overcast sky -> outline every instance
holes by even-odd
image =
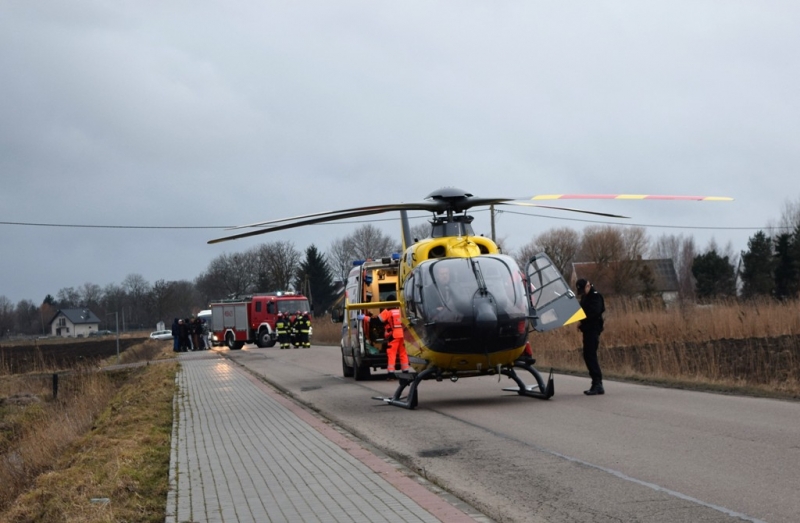
[[[555,193],[691,194],[735,197],[734,203],[594,201],[560,202],[573,207],[624,214],[655,238],[662,234],[693,235],[702,249],[712,237],[740,252],[757,229],[777,220],[786,201],[798,201],[800,156],[800,3],[787,1],[555,2],[543,1],[361,2],[47,1],[0,0],[0,222],[166,227],[226,226],[353,206],[417,201],[441,186],[457,186],[479,196],[526,196]],[[220,253],[242,251],[266,241],[291,240],[300,251],[312,243],[326,252],[332,240],[349,234],[360,224],[322,225],[209,246],[206,241],[226,234],[215,229],[111,229],[1,225],[0,296],[37,302],[64,287],[122,282],[127,274],[139,273],[149,281],[193,279]],[[544,230],[566,226],[581,230],[589,223],[571,220],[619,221],[562,212],[530,210],[539,216],[499,215],[496,229],[508,247],[519,248]],[[488,213],[476,211],[476,231],[489,233]],[[397,220],[375,223],[390,235],[400,232]]]

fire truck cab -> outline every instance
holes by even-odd
[[[275,292],[253,295],[231,300],[221,300],[211,304],[211,329],[214,335],[231,350],[240,350],[245,343],[255,343],[259,347],[273,347],[278,339],[275,327],[278,313],[283,313],[287,316],[293,316],[298,312],[310,312],[309,301],[305,296],[292,292]]]

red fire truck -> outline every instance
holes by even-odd
[[[245,343],[256,343],[258,347],[273,347],[278,339],[275,328],[278,312],[291,316],[299,312],[310,312],[309,301],[305,296],[291,292],[273,292],[275,293],[256,294],[232,300],[222,300],[211,304],[211,323],[210,328],[214,335],[231,350],[240,350]]]

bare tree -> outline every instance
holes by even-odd
[[[14,306],[6,296],[0,294],[0,338],[7,335],[14,327],[15,322],[14,313]]]
[[[651,258],[672,259],[678,282],[679,287],[678,291],[681,299],[688,300],[695,300],[695,286],[694,277],[692,273],[692,264],[697,252],[695,245],[694,238],[690,236],[685,237],[681,234],[676,236],[664,234],[657,239],[651,248],[650,255]]]
[[[501,237],[496,237],[494,241],[498,248],[500,253],[507,254],[512,254],[513,249],[508,248],[507,241],[508,241],[506,236]]]
[[[534,255],[544,252],[552,261],[561,274],[569,281],[572,274],[572,264],[575,260],[581,244],[579,233],[568,227],[562,227],[549,230],[537,236],[521,248],[516,258],[521,267],[525,267]]]
[[[122,287],[126,292],[126,307],[123,307],[122,315],[123,317],[121,321],[125,324],[132,327],[142,327],[147,313],[147,300],[150,289],[150,284],[141,274],[131,273],[125,277],[122,283]],[[123,319],[127,317],[127,324]]]
[[[359,228],[350,235],[351,241],[351,247],[356,259],[374,259],[387,256],[394,252],[398,252],[400,248],[399,242],[391,237],[383,233],[376,227],[370,224],[366,224]]]
[[[198,277],[195,282],[202,295],[207,299],[218,299],[248,294],[255,291],[255,270],[254,256],[243,253],[235,253],[231,254],[222,254],[211,261],[207,270]]]
[[[44,300],[39,309],[39,317],[43,335],[48,333],[47,329],[49,325],[50,320],[52,320],[56,313],[57,309],[50,303]]]
[[[148,295],[149,304],[147,321],[154,325],[159,321],[163,321],[167,324],[171,324],[174,318],[186,317],[191,314],[195,314],[200,310],[207,307],[207,303],[201,299],[192,282],[184,280],[172,281],[162,280],[155,281]]]
[[[15,328],[16,332],[24,334],[35,334],[41,331],[39,309],[31,300],[22,299],[18,302],[15,311]]]
[[[66,287],[59,290],[57,294],[57,299],[58,307],[67,309],[72,308],[76,308],[80,306],[81,298],[80,293],[73,287]]]
[[[410,230],[411,241],[418,241],[425,238],[429,238],[431,231],[431,227],[430,223],[426,221],[425,223],[419,223],[411,227]]]
[[[579,256],[580,260],[594,262],[597,267],[597,271],[610,281],[615,293],[620,294],[628,294],[637,286],[636,282],[641,279],[641,261],[648,250],[648,240],[644,228],[638,227],[591,226],[584,229]]]
[[[343,238],[339,238],[333,241],[328,249],[327,256],[328,263],[331,269],[332,275],[335,280],[345,281],[352,266],[352,263],[355,258],[349,236]]]
[[[151,288],[149,295],[149,310],[160,320],[164,321],[168,324],[172,324],[168,320],[170,316],[177,317],[180,311],[175,303],[174,286],[174,282],[168,282],[162,279],[156,281]]]
[[[94,311],[100,303],[102,296],[102,290],[99,285],[88,282],[86,282],[79,288],[78,292],[80,296],[80,306],[88,308]]]
[[[800,226],[800,196],[794,201],[788,199],[784,201],[780,217],[777,222],[771,221],[768,223],[766,228],[771,237],[775,237],[783,233],[787,233],[791,234],[795,229]]]
[[[255,276],[255,286],[259,291],[289,290],[300,260],[300,254],[291,242],[285,241],[279,241],[260,245],[249,251],[248,255],[253,257]]]
[[[384,234],[375,226],[368,224],[357,229],[350,235],[333,241],[328,250],[328,262],[335,278],[345,280],[354,260],[373,259],[384,257],[401,250],[399,242],[389,236]]]
[[[121,313],[126,302],[127,298],[125,290],[119,285],[111,283],[107,285],[103,288],[103,294],[101,300],[101,305],[105,315],[99,318],[104,321],[107,329],[114,329],[117,325],[111,325],[111,322],[115,320],[115,318],[106,317],[105,314],[114,312]]]

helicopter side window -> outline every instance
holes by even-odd
[[[540,267],[537,263],[531,265],[536,268],[536,272],[530,275],[532,292],[531,298],[533,308],[538,309],[554,301],[570,291],[563,280],[555,267],[544,260],[540,260],[546,264]]]
[[[409,318],[417,316],[416,307],[415,297],[413,292],[415,279],[413,275],[406,280],[404,287],[404,292],[406,308],[407,315]]]
[[[387,284],[379,284],[379,301],[389,301],[388,298],[391,294],[396,296],[397,292],[397,287],[395,283],[389,283]]]

